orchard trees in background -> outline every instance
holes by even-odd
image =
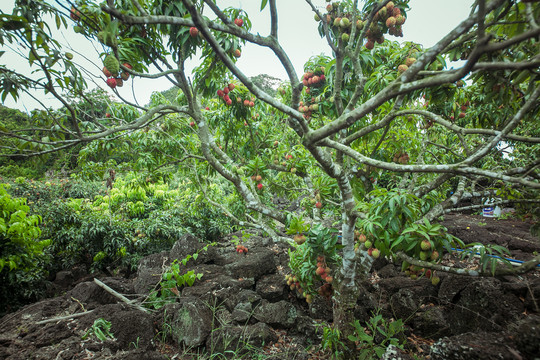
[[[346,335],[352,333],[353,313],[361,280],[370,270],[373,257],[384,256],[402,263],[411,276],[434,276],[432,269],[479,275],[525,271],[540,262],[540,257],[515,271],[500,267],[486,254],[504,251],[494,246],[482,249],[481,269],[477,272],[440,266],[442,253],[462,244],[435,221],[465,198],[497,197],[520,204],[538,203],[539,100],[538,45],[540,8],[526,1],[476,0],[469,16],[428,50],[415,43],[399,43],[395,40],[412,25],[407,21],[408,1],[346,1],[326,3],[306,0],[306,11],[312,11],[331,55],[308,58],[303,70],[295,69],[278,39],[279,15],[276,0],[261,0],[261,9],[270,19],[269,35],[253,34],[249,16],[241,9],[222,8],[212,1],[181,1],[147,0],[94,2],[82,0],[67,7],[17,1],[12,15],[2,14],[1,42],[5,44],[23,44],[29,53],[20,53],[40,76],[30,77],[1,66],[3,98],[40,89],[61,100],[65,116],[50,116],[47,126],[29,128],[22,136],[8,128],[0,130],[1,137],[20,140],[3,155],[29,157],[88,143],[81,161],[98,154],[100,146],[112,148],[122,143],[138,168],[154,171],[174,164],[199,187],[207,202],[241,225],[262,230],[274,239],[292,242],[290,283],[312,297],[319,288],[324,297],[333,295],[336,327]],[[64,51],[51,35],[44,14],[54,17],[58,28],[67,26],[66,15],[71,17],[73,30],[99,45],[103,62],[100,76],[77,67],[77,58]],[[246,43],[270,49],[288,76],[273,95],[244,74],[237,64]],[[67,92],[84,99],[87,79],[106,83],[124,104],[111,104],[113,111],[88,118],[81,116],[79,102],[65,100]],[[138,78],[167,79],[180,90],[174,100],[156,93],[147,107],[125,101],[123,85]],[[245,204],[232,210],[206,190],[218,178],[226,180],[228,189]],[[276,198],[299,202],[304,207],[295,211],[277,205]],[[200,55],[200,63],[190,74],[186,70],[186,60]]]

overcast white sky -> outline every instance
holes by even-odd
[[[303,0],[278,0],[279,26],[279,38],[300,76],[303,71],[303,65],[311,56],[323,53],[329,53],[328,46],[318,33],[317,24],[309,7]],[[469,15],[472,0],[411,0],[407,21],[404,27],[404,37],[398,40],[418,42],[429,48]],[[242,48],[242,55],[237,64],[247,76],[266,74],[285,79],[285,72],[271,52],[252,45]],[[71,28],[63,34],[60,41],[71,46],[76,57],[73,59],[82,67],[98,75],[102,66],[98,56],[101,47],[97,48],[81,36],[73,33]],[[217,0],[218,4],[222,7],[232,6],[241,8],[248,13],[253,24],[253,31],[265,36],[269,31],[269,9],[259,12],[261,0]],[[130,79],[119,92],[128,99],[133,100],[132,91],[136,93],[136,100],[142,105],[147,104],[152,92],[169,89],[172,85],[166,80],[144,80],[140,79]],[[4,105],[28,111],[38,107],[36,102],[26,97],[16,103],[8,96]],[[25,69],[19,58],[6,54],[0,58],[0,63],[5,64],[10,68]],[[11,14],[14,0],[0,0],[0,11]],[[40,98],[50,106],[54,104],[53,99],[40,94]],[[314,0],[314,3],[324,9],[326,0]],[[102,80],[96,78],[98,84],[112,93],[104,83],[104,76]],[[2,47],[0,50],[10,52],[8,48]]]

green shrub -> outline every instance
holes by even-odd
[[[36,299],[43,289],[42,282],[46,274],[42,266],[44,259],[43,249],[49,245],[49,240],[39,240],[41,233],[39,226],[41,219],[38,215],[29,215],[29,209],[24,198],[12,198],[7,192],[4,185],[0,185],[0,280],[3,289],[0,298],[0,315],[26,302]]]

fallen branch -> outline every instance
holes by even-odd
[[[66,320],[83,316],[88,314],[94,311],[95,310],[90,310],[79,313],[77,313],[65,316],[57,317],[44,320],[42,320],[35,323],[38,325],[45,324],[47,323],[59,321]]]
[[[398,252],[396,255],[402,260],[406,261],[410,264],[439,271],[461,275],[487,277],[513,275],[520,275],[535,270],[538,264],[540,264],[540,255],[530,260],[523,263],[519,266],[515,268],[497,268],[494,274],[488,271],[458,268],[451,267],[420,260],[411,257],[402,252]]]
[[[134,303],[134,301],[127,298],[121,294],[117,292],[96,278],[94,278],[94,282],[99,286],[112,295],[116,297],[125,303],[131,306],[133,306],[137,309],[144,312],[148,312],[149,310],[143,307],[138,304]]]

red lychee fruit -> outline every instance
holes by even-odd
[[[195,27],[191,27],[189,31],[190,35],[190,36],[195,37],[197,37],[199,33],[199,30]]]
[[[231,101],[230,97],[228,95],[224,95],[223,98],[224,101],[227,102]]]
[[[105,76],[109,78],[110,77],[112,77],[112,73],[105,67],[103,67],[102,71]]]
[[[365,47],[369,50],[372,50],[374,47],[374,41],[371,39],[369,40],[365,43]]]
[[[237,18],[234,21],[235,25],[239,26],[237,27],[242,27],[243,25],[243,19]]]
[[[70,18],[75,21],[76,21],[80,20],[80,16],[81,14],[73,5],[70,12]]]
[[[241,55],[241,51],[240,49],[236,49],[233,54],[234,54],[235,57],[239,58]]]
[[[117,82],[115,78],[110,78],[106,80],[106,84],[111,88],[113,89],[116,88],[117,84]]]
[[[226,100],[226,104],[227,106],[231,106],[232,105],[232,101],[233,100],[230,99]]]
[[[244,104],[245,106],[249,106],[250,102],[247,98],[245,101],[244,99]]]
[[[258,190],[262,190],[263,189],[263,185],[264,184],[261,183],[257,184],[257,186]]]
[[[193,121],[191,121],[189,125],[192,127],[196,126],[195,125],[195,122]]]
[[[228,88],[231,92],[232,91],[235,89],[235,84],[231,83],[228,84]]]
[[[254,102],[252,101],[249,102],[249,107],[254,107]]]
[[[317,209],[321,209],[322,208],[322,204],[319,200],[319,202],[316,202],[315,206]]]
[[[217,94],[219,97],[223,97],[224,96],[224,92],[221,90],[217,90]]]
[[[463,112],[460,112],[458,116],[460,117],[458,118],[463,118],[467,115]]]
[[[106,113],[105,116],[106,118],[110,118],[113,116],[109,113]]]

